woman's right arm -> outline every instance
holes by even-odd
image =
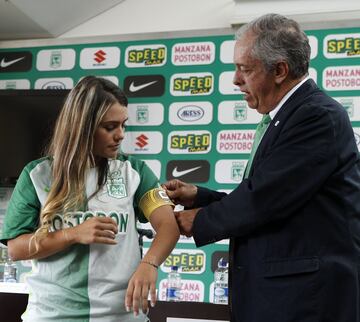
[[[94,217],[89,219],[77,226],[53,232],[49,232],[46,237],[38,240],[38,247],[36,248],[34,233],[20,235],[13,239],[7,241],[9,255],[11,259],[15,261],[19,260],[36,259],[46,258],[63,250],[74,244],[90,244],[95,243],[108,244],[112,245],[116,244],[115,237],[118,231],[117,225],[113,219],[106,217]]]

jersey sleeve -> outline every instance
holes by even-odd
[[[172,205],[172,203],[162,188],[157,178],[150,168],[142,161],[138,161],[136,167],[140,177],[140,182],[134,198],[134,206],[135,212],[139,221],[143,223],[148,221],[151,214],[155,209],[163,205],[167,204]]]
[[[20,235],[34,232],[38,226],[39,216],[41,205],[30,177],[29,167],[25,167],[19,177],[7,207],[4,220],[0,242],[6,245],[8,240],[15,238]]]

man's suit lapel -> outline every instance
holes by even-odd
[[[260,157],[270,149],[273,144],[277,139],[284,125],[289,117],[303,104],[304,98],[315,91],[319,89],[313,80],[309,79],[297,89],[285,103],[281,108],[269,125],[257,149],[252,165],[250,172],[249,177],[251,177],[256,167],[257,161],[262,158]]]

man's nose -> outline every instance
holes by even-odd
[[[237,86],[240,86],[244,84],[244,80],[242,74],[240,70],[236,70],[234,76],[233,80],[233,84]]]

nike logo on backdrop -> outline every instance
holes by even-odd
[[[135,75],[137,76],[130,75],[125,78],[123,87],[126,95],[130,97],[155,97],[162,96],[165,91],[165,77],[162,75]]]
[[[157,80],[150,82],[139,85],[135,85],[134,82],[131,83],[129,87],[129,90],[132,92],[136,92],[145,88],[157,82]]]
[[[210,163],[206,160],[172,160],[167,163],[166,170],[166,179],[169,180],[180,178],[185,181],[190,183],[201,183],[208,182],[210,175]]]
[[[4,57],[3,59],[2,59],[0,63],[1,68],[5,68],[14,64],[19,61],[23,60],[26,57],[24,56],[13,60],[11,60],[6,62]]]
[[[201,168],[201,166],[197,166],[199,167],[196,167],[180,171],[177,170],[177,167],[174,168],[172,172],[172,176],[176,178],[177,177],[179,177],[185,175],[194,171],[200,168]]]

